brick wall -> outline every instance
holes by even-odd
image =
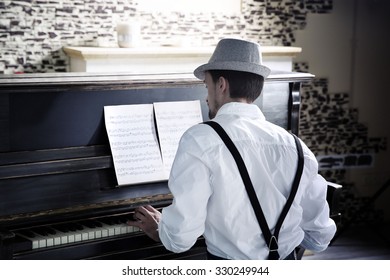
[[[181,40],[185,37],[190,42],[196,42],[205,45],[215,45],[220,38],[233,35],[254,40],[266,45],[290,45],[294,43],[294,31],[305,27],[307,13],[325,13],[330,11],[332,7],[332,1],[318,1],[243,0],[242,13],[238,15],[226,15],[222,13],[147,13],[137,10],[137,1],[127,0],[15,0],[0,2],[0,72],[10,73],[17,72],[35,73],[44,72],[67,72],[69,61],[61,48],[66,45],[75,46],[116,46],[116,35],[115,26],[118,21],[137,18],[141,23],[143,40],[149,45],[157,45]]]

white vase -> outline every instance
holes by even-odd
[[[129,48],[138,46],[140,42],[140,24],[137,22],[119,22],[116,27],[117,35],[117,39],[119,47],[125,48]]]

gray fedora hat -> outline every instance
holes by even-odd
[[[205,75],[205,71],[212,70],[229,70],[253,73],[264,77],[265,78],[269,75],[271,71],[269,68],[262,64],[262,57],[261,48],[259,44],[252,42],[239,39],[227,38],[219,41],[208,63],[200,66],[194,70],[194,75],[199,79],[204,80]]]

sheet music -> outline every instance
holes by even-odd
[[[178,146],[181,137],[188,128],[196,124],[203,122],[200,100],[194,101],[161,102],[154,103],[154,106],[156,118],[157,128],[159,136],[161,150],[165,172],[169,175]]]
[[[130,184],[153,181],[166,180],[168,177],[164,171],[155,128],[153,109],[153,104],[142,104],[140,105],[129,105],[107,106],[104,107],[105,120],[106,128],[108,135],[113,158],[118,185]]]

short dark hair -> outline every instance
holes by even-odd
[[[252,73],[239,71],[223,70],[208,70],[212,78],[214,83],[216,83],[220,77],[224,77],[229,83],[230,93],[230,98],[246,98],[250,102],[255,101],[260,95],[262,91],[264,83],[264,77]]]

